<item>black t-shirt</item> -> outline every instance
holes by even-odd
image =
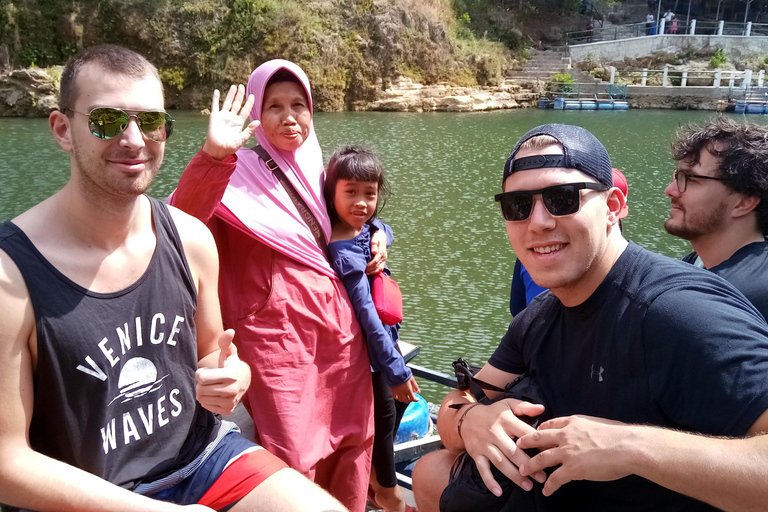
[[[726,281],[709,272],[648,251],[630,242],[603,282],[583,304],[567,308],[552,294],[540,295],[516,318],[488,363],[501,370],[517,374],[528,371],[540,386],[549,412],[555,417],[583,414],[637,424],[647,424],[718,436],[743,436],[768,406],[768,326],[753,306]],[[564,506],[569,510],[713,510],[708,506],[633,475],[613,482],[570,482],[554,494],[553,509]]]
[[[708,270],[722,277],[735,286],[761,313],[768,320],[768,239],[761,242],[753,242],[739,249],[730,258]],[[696,252],[693,252],[682,260],[694,264],[698,256]]]

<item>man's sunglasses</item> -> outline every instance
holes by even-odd
[[[706,179],[718,181],[724,181],[724,178],[715,177],[703,175],[688,173],[684,171],[680,170],[674,170],[674,180],[676,181],[677,187],[680,193],[684,193],[687,189],[687,184],[690,179]]]
[[[515,191],[498,194],[493,198],[500,203],[502,213],[506,221],[523,221],[529,217],[533,209],[535,195],[541,195],[543,203],[552,216],[561,216],[573,214],[579,212],[581,201],[580,190],[585,189],[604,191],[610,188],[600,183],[589,183],[583,182],[551,186],[542,189],[527,191]]]
[[[88,114],[69,109],[75,113],[88,116],[89,128],[92,134],[99,139],[108,140],[120,135],[127,127],[131,117],[135,118],[139,127],[145,136],[154,141],[161,142],[166,140],[172,135],[174,121],[168,113],[160,111],[140,111],[130,114],[118,108],[106,107],[93,108]]]

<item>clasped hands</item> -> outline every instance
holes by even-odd
[[[485,485],[495,496],[502,496],[501,486],[492,476],[490,464],[492,464],[513,482],[528,492],[534,487],[531,478],[544,484],[543,495],[549,496],[566,483],[575,480],[610,481],[632,474],[622,465],[623,461],[617,450],[627,433],[627,425],[621,423],[588,416],[572,416],[552,419],[544,422],[535,430],[518,416],[536,417],[544,411],[544,406],[512,399],[504,399],[487,406],[476,407],[468,411],[462,426],[462,437],[467,451],[474,460]],[[524,450],[536,448],[541,452],[531,458]],[[544,469],[557,467],[548,477]]]

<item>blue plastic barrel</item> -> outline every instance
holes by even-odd
[[[737,114],[744,114],[746,110],[746,102],[737,102],[735,106],[735,108],[734,112]]]
[[[616,110],[628,110],[628,103],[624,101],[615,101],[613,104],[613,109]]]
[[[761,104],[747,104],[746,107],[746,113],[751,114],[762,114],[764,111],[764,106]]]
[[[545,109],[550,107],[551,102],[550,100],[540,99],[538,103],[538,108],[541,109]]]
[[[580,101],[581,105],[580,105],[582,110],[596,110],[597,108],[597,103],[594,101]]]
[[[614,104],[612,102],[606,101],[599,101],[597,104],[597,109],[600,110],[611,110],[614,108]]]
[[[577,110],[581,109],[581,107],[580,102],[576,101],[565,101],[564,104],[564,109],[567,110]]]
[[[564,99],[562,98],[555,98],[554,104],[554,108],[557,109],[563,109],[564,107]]]
[[[767,114],[768,114],[768,102],[764,107],[764,113]]]
[[[427,401],[420,395],[416,394],[418,401],[409,403],[407,408],[404,414],[395,437],[395,443],[400,443],[424,437],[428,433],[430,425],[429,413]]]

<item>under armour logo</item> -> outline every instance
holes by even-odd
[[[601,382],[604,380],[602,375],[605,369],[601,366],[599,366],[599,371],[595,369],[594,363],[591,367],[591,380],[592,378],[593,380],[596,375],[598,377],[598,381]]]

